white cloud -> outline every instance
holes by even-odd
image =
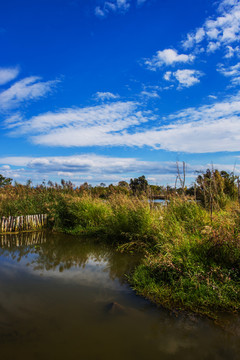
[[[151,70],[155,70],[165,65],[166,66],[173,65],[181,63],[188,63],[193,61],[194,60],[194,56],[190,54],[191,55],[182,54],[178,54],[176,50],[172,49],[166,49],[162,51],[157,51],[156,55],[154,56],[150,59],[146,59],[145,61],[145,65]]]
[[[19,69],[16,67],[14,68],[0,68],[0,85],[6,84],[12,80],[13,80],[17,77],[19,73]]]
[[[230,66],[226,67],[225,68],[223,64],[219,64],[217,70],[225,76],[231,78],[231,81],[232,85],[239,85],[240,83],[240,62],[237,63],[237,64]]]
[[[240,54],[240,47],[238,46],[237,45],[234,49],[232,46],[228,45],[226,47],[226,53],[224,57],[227,58],[232,58],[235,54],[238,55]]]
[[[62,178],[68,179],[72,181],[77,185],[87,181],[93,184],[98,184],[103,181],[107,183],[117,183],[121,180],[129,181],[130,177],[134,177],[144,174],[150,183],[167,184],[174,185],[177,172],[176,162],[172,161],[145,161],[134,158],[126,158],[103,156],[92,154],[85,154],[81,155],[46,157],[0,157],[0,164],[10,164],[0,166],[0,173],[4,176],[10,177],[24,183],[27,179],[32,179],[34,183],[40,183],[43,179],[47,180],[58,181]],[[196,171],[203,171],[207,168],[211,168],[212,164],[207,163],[205,164],[187,164],[187,183],[191,183],[196,176]],[[214,164],[214,168],[231,172],[234,168],[233,164]],[[240,165],[235,165],[235,174],[240,174]]]
[[[204,38],[205,36],[205,32],[203,28],[199,28],[198,30],[197,28],[195,35],[195,39],[196,43],[200,43]]]
[[[221,44],[220,42],[209,42],[207,46],[207,52],[209,53],[213,53],[218,49],[220,48]]]
[[[155,172],[157,174],[161,174],[167,172],[176,172],[176,162],[143,161],[133,158],[110,157],[91,154],[85,154],[83,155],[66,156],[44,157],[4,157],[0,158],[0,164],[7,164],[9,165],[4,165],[6,170],[11,168],[9,166],[21,166],[32,170],[36,169],[40,172],[47,171],[52,172],[56,172],[87,173],[91,172],[92,174],[104,172],[107,173],[133,173],[140,170],[149,173]]]
[[[167,81],[170,81],[172,76],[172,71],[168,71],[164,74],[163,78]]]
[[[188,34],[182,44],[185,49],[188,49],[196,47],[205,40],[205,42],[207,52],[214,52],[218,49],[223,46],[226,50],[230,51],[229,56],[233,56],[235,49],[240,41],[240,4],[238,0],[222,0],[219,5],[218,10],[219,15],[211,18],[208,18],[201,27],[195,30]],[[229,47],[231,43],[231,49]]]
[[[100,8],[100,6],[97,6],[95,9],[95,14],[96,16],[102,18],[100,17],[105,17],[106,13],[105,15],[105,11]]]
[[[158,95],[157,91],[153,90],[151,91],[143,90],[141,93],[142,96],[149,98],[160,98],[159,93]]]
[[[5,165],[1,166],[0,170],[10,170],[11,169],[9,165]]]
[[[0,164],[10,164],[0,167],[0,172],[5,176],[16,178],[25,181],[30,178],[40,183],[43,178],[48,179],[59,179],[63,177],[79,183],[90,180],[91,182],[98,183],[103,181],[116,183],[123,179],[129,181],[129,177],[138,176],[144,174],[150,177],[154,176],[156,181],[163,176],[165,177],[162,180],[167,181],[172,175],[175,180],[176,172],[176,162],[144,161],[134,158],[126,158],[102,156],[91,154],[85,154],[83,155],[47,157],[4,157],[0,158]],[[18,169],[11,169],[10,165],[14,167]],[[189,171],[192,168],[188,166]]]
[[[51,91],[58,81],[57,80],[44,82],[38,77],[32,76],[23,79],[15,83],[8,89],[0,92],[0,105],[3,110],[11,109],[17,107],[21,103],[25,101],[34,100],[44,96]]]
[[[202,120],[204,118],[205,120],[210,122],[217,119],[222,119],[227,118],[231,116],[240,116],[240,92],[238,92],[237,95],[228,97],[225,101],[220,102],[216,102],[210,105],[206,105],[194,108],[188,108],[173,114],[168,117],[172,120],[177,120],[177,121],[185,119],[185,123],[192,121],[195,122]]]
[[[105,17],[111,13],[125,13],[129,10],[130,6],[130,2],[127,0],[108,0],[110,1],[105,1],[102,6],[97,6],[95,9],[95,15],[101,18]]]
[[[201,77],[203,75],[200,71],[187,69],[182,69],[184,70],[178,70],[175,72],[167,71],[163,76],[166,81],[172,81],[176,79],[178,81],[179,85],[179,89],[185,87],[190,87],[200,82],[199,77]]]
[[[229,97],[224,101],[194,108],[188,108],[173,114],[163,119],[155,117],[149,112],[144,113],[136,102],[116,102],[99,106],[76,109],[67,109],[54,113],[49,112],[24,121],[23,119],[6,122],[6,126],[12,134],[17,136],[26,135],[35,143],[43,145],[69,147],[76,146],[80,147],[97,146],[133,146],[140,147],[147,146],[157,149],[162,149],[176,152],[205,153],[231,151],[240,151],[240,92],[235,96]]]
[[[110,100],[119,98],[119,95],[114,94],[110,92],[97,92],[95,96],[96,96],[97,99],[104,100]]]
[[[200,82],[199,77],[202,76],[202,73],[196,70],[193,70],[185,69],[183,70],[177,70],[174,74],[174,75],[179,82],[180,87],[190,87]]]
[[[5,122],[6,127],[10,129],[12,134],[18,135],[29,134],[34,143],[49,145],[70,146],[92,146],[98,143],[98,145],[111,145],[112,141],[111,138],[113,133],[117,134],[127,129],[131,129],[149,120],[149,114],[144,114],[139,108],[139,104],[135,102],[122,102],[118,101],[110,104],[105,104],[97,106],[73,109],[65,109],[55,113],[49,112],[24,121],[22,118],[12,117]]]
[[[140,7],[144,5],[148,0],[107,0],[103,1],[102,0],[102,4],[95,7],[95,15],[100,18],[105,18],[112,13],[117,13],[124,14],[129,11],[131,7],[135,6],[136,7]]]
[[[235,76],[233,77],[240,75],[240,62],[232,66],[227,67],[227,68],[222,64],[219,65],[218,70],[220,72],[224,75],[227,76],[232,76],[230,77]]]

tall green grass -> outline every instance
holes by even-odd
[[[240,311],[240,248],[239,205],[235,204],[224,211],[214,213],[212,219],[208,212],[195,203],[178,200],[171,203],[165,210],[162,232],[162,240],[158,252],[149,251],[144,261],[135,271],[130,281],[137,292],[157,303],[171,309],[189,310],[215,318],[220,311]],[[172,234],[169,239],[169,229]]]
[[[146,198],[139,199],[135,197],[130,198],[122,195],[113,196],[106,200],[95,198],[86,195],[82,197],[61,197],[53,208],[53,216],[55,219],[55,228],[70,233],[77,234],[92,235],[94,234],[112,242],[112,243],[133,246],[137,243],[145,247],[148,242],[156,241],[157,237],[156,216],[158,211],[153,212]]]
[[[144,198],[131,198],[117,195],[105,200],[96,199],[89,197],[63,199],[58,203],[55,216],[63,230],[74,233],[94,234],[105,241],[110,241],[118,246],[121,251],[141,251],[145,253],[145,258],[142,264],[137,267],[129,280],[136,291],[140,294],[165,307],[189,310],[215,318],[220,311],[240,311],[240,209],[238,203],[231,202],[225,209],[211,214],[200,205],[195,202],[176,198],[171,200],[167,206],[153,206]]]
[[[113,194],[105,199],[67,189],[67,191],[42,187],[38,188],[30,188],[19,186],[17,188],[11,187],[0,194],[0,215],[20,215],[38,213],[45,213],[49,214],[50,223],[55,230],[76,234],[93,235],[102,241],[112,242],[120,251],[143,252],[145,256],[143,263],[136,268],[129,280],[135,290],[140,294],[159,304],[171,309],[189,310],[216,318],[219,311],[233,311],[238,312],[240,308],[240,208],[239,203],[232,200],[227,201],[222,210],[210,212],[194,201],[176,197],[171,199],[169,203],[165,206],[150,204],[146,198],[131,197],[121,194]]]

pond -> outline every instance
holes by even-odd
[[[148,200],[150,203],[159,204],[157,203],[161,204],[164,204],[164,206],[167,202],[167,200],[163,199],[150,199]]]
[[[173,359],[183,360],[194,359],[239,359],[240,343],[240,322],[238,317],[224,317],[225,329],[206,319],[200,319],[193,316],[171,314],[163,309],[159,309],[146,300],[136,295],[127,283],[125,273],[129,273],[139,260],[140,257],[118,253],[110,247],[77,237],[48,233],[33,233],[28,234],[0,236],[0,345],[2,360],[41,359],[81,359],[85,360],[156,359],[166,360]]]

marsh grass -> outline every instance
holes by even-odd
[[[227,311],[238,312],[240,308],[240,249],[239,206],[235,203],[226,210],[215,213],[212,220],[210,214],[198,205],[193,203],[178,200],[173,202],[165,211],[164,219],[167,220],[167,226],[162,227],[162,236],[166,241],[162,241],[158,252],[153,252],[149,249],[144,261],[135,271],[130,280],[134,289],[140,294],[170,309],[189,310],[215,318],[220,311]],[[168,231],[172,228],[170,240]]]
[[[144,260],[134,271],[129,278],[132,287],[140,294],[160,305],[170,309],[188,310],[211,317],[216,317],[219,312],[224,311],[239,312],[240,308],[240,208],[239,203],[232,200],[225,201],[224,208],[210,212],[194,201],[185,198],[175,197],[171,199],[167,206],[158,206],[149,203],[145,197],[128,196],[121,194],[113,194],[106,199],[103,199],[68,189],[49,188],[43,187],[35,188],[20,186],[7,188],[0,192],[0,215],[25,215],[41,213],[48,213],[51,226],[56,230],[73,234],[80,234],[93,236],[104,242],[111,242],[121,251],[127,251],[133,253],[140,252],[144,253]]]
[[[238,312],[240,307],[240,209],[237,202],[231,202],[223,210],[217,211],[212,214],[194,201],[174,197],[167,206],[153,206],[144,198],[129,197],[116,195],[104,200],[88,197],[62,199],[58,204],[56,210],[59,216],[59,225],[64,230],[76,234],[89,234],[97,236],[104,241],[108,241],[116,245],[120,251],[126,251],[134,253],[141,251],[146,255],[143,263],[136,268],[129,280],[135,290],[140,294],[159,304],[171,309],[188,310],[215,318],[220,311],[227,311]]]

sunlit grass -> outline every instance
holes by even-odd
[[[216,210],[211,213],[196,202],[181,198],[175,197],[165,206],[150,204],[146,197],[139,197],[120,194],[113,194],[104,199],[68,189],[47,188],[43,187],[33,188],[19,186],[6,189],[0,193],[0,216],[46,213],[49,215],[49,223],[55,230],[74,234],[93,235],[101,241],[114,243],[119,251],[141,252],[145,255],[143,263],[136,268],[129,280],[134,289],[140,294],[159,304],[171,309],[189,310],[216,318],[218,311],[240,311],[240,207],[238,202],[228,200],[222,209]]]

